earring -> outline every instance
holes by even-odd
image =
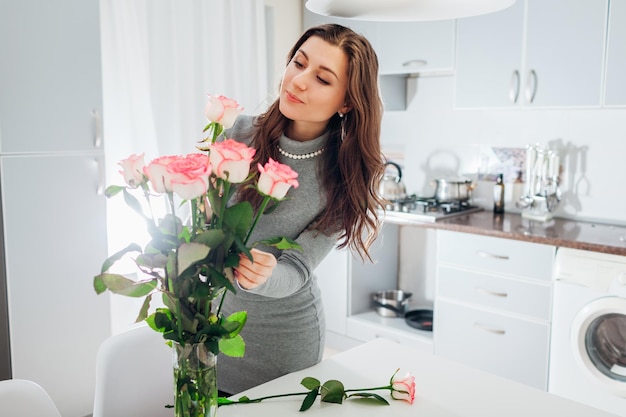
[[[340,112],[339,115],[341,119],[340,126],[341,133],[340,137],[342,142],[344,141],[345,135],[345,123],[347,119],[346,114]]]

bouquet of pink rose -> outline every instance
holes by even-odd
[[[233,285],[233,268],[237,268],[241,256],[252,258],[250,249],[257,243],[275,246],[281,249],[301,249],[294,241],[283,237],[270,238],[248,246],[248,240],[258,220],[271,200],[277,203],[285,197],[290,187],[298,187],[297,173],[286,166],[272,160],[257,167],[260,174],[256,182],[257,191],[264,196],[263,205],[255,212],[250,203],[245,201],[227,205],[236,190],[232,185],[247,182],[255,150],[232,139],[216,141],[225,129],[231,127],[242,108],[233,100],[221,96],[211,98],[207,107],[207,117],[210,122],[205,129],[211,135],[204,140],[207,144],[199,149],[209,154],[195,153],[184,156],[165,156],[157,158],[145,165],[143,155],[133,155],[120,162],[126,186],[109,186],[105,194],[110,197],[121,193],[127,204],[146,220],[151,239],[145,248],[133,243],[104,261],[100,274],[94,277],[94,286],[97,293],[107,291],[132,297],[146,297],[136,321],[146,320],[153,329],[162,333],[165,339],[184,345],[202,343],[214,354],[221,352],[230,356],[244,356],[245,345],[239,333],[248,318],[246,312],[235,313],[228,317],[222,317],[221,306],[227,291],[236,291]],[[134,280],[123,275],[109,272],[111,266],[129,253],[136,253],[134,261],[140,273],[140,279]],[[152,214],[151,200],[163,196],[168,200],[168,215],[157,221]],[[175,194],[190,207],[190,221],[186,225],[176,214]],[[164,306],[149,314],[150,302],[155,294],[161,294]],[[138,190],[146,201],[143,206],[134,194]]]

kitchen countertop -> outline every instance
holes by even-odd
[[[289,374],[231,397],[235,400],[244,394],[252,399],[269,395],[307,391],[299,382],[307,376],[316,378],[322,382],[332,379],[340,380],[346,389],[366,388],[386,385],[396,369],[400,368],[399,377],[408,372],[415,376],[416,392],[414,404],[390,398],[389,391],[374,391],[390,402],[389,406],[366,403],[362,400],[348,399],[343,404],[321,403],[319,397],[305,414],[298,411],[304,396],[271,399],[255,404],[239,404],[220,407],[217,414],[221,417],[247,417],[253,415],[259,417],[290,416],[378,417],[382,416],[477,417],[518,417],[541,416],[596,417],[609,417],[614,415],[537,389],[450,361],[441,357],[384,339],[376,339],[333,356],[310,368]]]
[[[523,218],[520,214],[510,213],[496,215],[491,211],[484,210],[480,212],[457,216],[431,223],[417,222],[410,221],[405,218],[395,218],[393,212],[387,212],[385,221],[392,223],[408,225],[498,237],[571,248],[626,256],[626,226],[621,226],[559,218],[555,218],[546,222],[536,221]]]

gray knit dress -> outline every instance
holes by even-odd
[[[285,200],[271,213],[261,217],[248,243],[271,236],[286,236],[294,239],[302,246],[303,251],[290,250],[282,252],[274,248],[258,247],[274,254],[279,262],[265,285],[249,291],[238,290],[236,294],[227,293],[222,311],[227,315],[237,311],[248,311],[248,320],[241,333],[246,345],[244,358],[232,358],[221,354],[218,358],[218,386],[221,391],[235,394],[283,375],[314,365],[321,360],[324,346],[325,320],[320,292],[313,271],[337,243],[337,237],[305,230],[324,208],[325,200],[317,174],[317,164],[320,158],[294,159],[281,156],[280,162],[288,165],[298,173],[299,188],[290,189]],[[279,142],[282,149],[290,154],[306,154],[323,148],[328,138],[328,133],[314,140],[303,142],[292,140],[283,135]],[[226,132],[226,137],[249,144],[253,136],[253,117],[241,115],[234,126]]]

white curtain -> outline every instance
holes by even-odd
[[[103,121],[107,167],[107,184],[122,184],[122,178],[118,173],[118,161],[134,153],[145,153],[146,163],[158,156],[195,152],[198,141],[203,138],[202,130],[207,123],[204,113],[207,94],[222,94],[237,100],[248,114],[256,114],[264,110],[273,91],[268,92],[264,8],[262,0],[100,0],[103,84]],[[107,220],[110,253],[116,252],[132,242],[144,245],[148,239],[145,223],[126,206],[121,195],[109,200]],[[113,333],[131,323],[137,313],[136,303],[119,299],[113,302]],[[115,308],[115,303],[129,306],[134,311],[126,313]],[[130,262],[118,272],[135,272]]]
[[[115,160],[133,153],[146,152],[146,159],[161,155],[192,152],[206,121],[203,114],[207,93],[226,95],[239,101],[246,109],[246,113],[258,113],[265,108],[268,91],[263,0],[101,0],[101,14],[105,134],[107,155]]]

